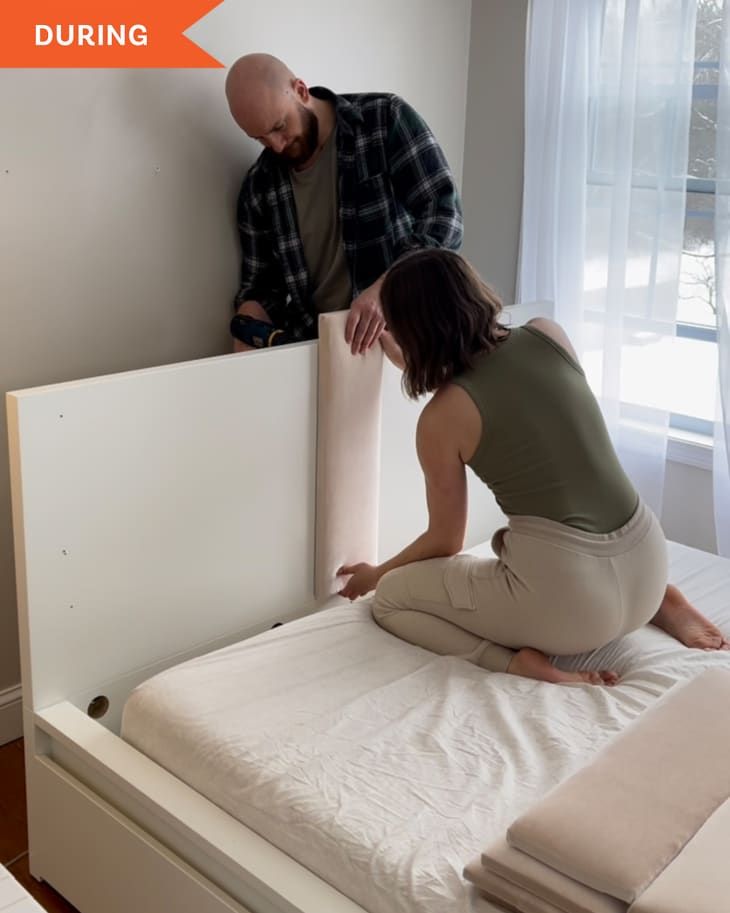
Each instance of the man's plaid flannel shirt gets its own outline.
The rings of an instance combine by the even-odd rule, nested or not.
[[[455,184],[442,150],[423,119],[403,99],[391,94],[359,94],[337,95],[319,86],[309,90],[315,97],[332,101],[336,107],[339,204],[343,245],[351,276],[353,298],[370,285],[406,250],[427,247],[459,248],[463,229],[461,205]],[[242,247],[242,282],[235,300],[236,306],[248,299],[262,303],[274,325],[285,330],[295,340],[311,339],[317,336],[317,315],[311,300],[310,281],[297,225],[296,210],[287,167],[279,162],[268,149],[264,151],[245,177],[238,201],[238,223]]]

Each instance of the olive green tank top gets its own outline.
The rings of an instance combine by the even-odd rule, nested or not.
[[[583,370],[563,348],[533,326],[516,327],[492,352],[483,354],[474,366],[452,380],[470,395],[481,414],[483,426],[480,442],[468,466],[489,486],[505,514],[543,517],[592,533],[608,533],[627,523],[638,505],[638,495],[619,463],[597,402],[588,385]]]

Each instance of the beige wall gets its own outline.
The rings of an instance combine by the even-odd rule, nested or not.
[[[240,179],[258,151],[231,122],[223,94],[224,71],[0,70],[0,123],[5,124],[0,172],[0,301],[4,329],[0,336],[0,387],[2,391],[217,354],[228,350],[227,324],[239,267],[233,208]],[[374,0],[361,8],[335,0],[315,0],[305,5],[282,0],[250,5],[228,0],[189,33],[227,65],[242,53],[263,49],[283,57],[309,84],[322,83],[338,91],[394,91],[406,97],[425,117],[440,140],[457,176],[461,177],[464,139],[470,0]],[[4,403],[0,422],[0,694],[19,680]]]
[[[464,201],[465,235],[463,252],[483,276],[501,295],[506,304],[514,302],[519,242],[523,170],[524,122],[524,51],[528,0],[473,0],[471,26],[466,137],[464,155]]]

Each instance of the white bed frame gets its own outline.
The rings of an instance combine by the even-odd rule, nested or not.
[[[313,599],[318,344],[306,343],[242,356],[228,356],[7,394],[20,629],[31,873],[49,883],[83,913],[223,913],[363,913],[363,909],[123,741],[118,735],[123,704],[131,689],[159,670],[329,603]],[[414,451],[414,427],[420,407],[403,398],[396,370],[386,365],[383,389],[379,555],[391,554],[424,528],[423,482]],[[482,486],[470,490],[471,510],[467,546],[485,540],[500,522],[501,514]],[[97,721],[86,712],[95,698],[105,697],[109,711]]]

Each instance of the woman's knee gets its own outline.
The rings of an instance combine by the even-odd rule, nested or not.
[[[378,583],[374,595],[372,605],[373,616],[379,621],[394,610],[407,608],[406,601],[407,590],[404,584],[402,568],[397,568],[386,573]]]

